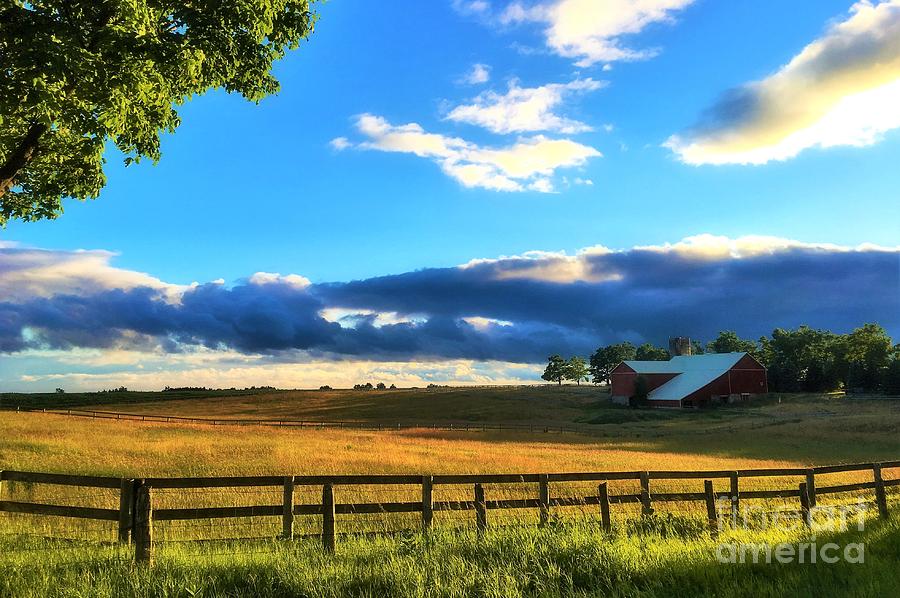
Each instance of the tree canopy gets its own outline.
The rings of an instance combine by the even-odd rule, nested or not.
[[[716,339],[708,343],[705,350],[709,353],[719,353],[746,352],[757,357],[759,351],[758,345],[755,341],[742,339],[733,331],[721,331]]]
[[[624,361],[636,359],[636,349],[632,343],[626,341],[621,343],[598,348],[590,357],[590,373],[595,384],[603,383],[610,384],[611,380],[611,372],[617,365]]]
[[[280,85],[271,73],[272,64],[313,32],[316,16],[310,7],[311,0],[244,0],[185,2],[165,0],[13,0],[0,9],[0,226],[10,219],[35,220],[57,217],[62,211],[62,198],[88,199],[97,197],[105,184],[103,152],[110,141],[125,155],[126,164],[145,158],[160,160],[160,133],[174,131],[180,123],[176,107],[207,90],[220,88],[255,102],[277,91]]]
[[[579,386],[583,380],[585,381],[589,379],[589,370],[587,362],[584,358],[577,356],[573,356],[566,362],[565,371],[565,378],[568,380],[573,381]]]
[[[635,359],[642,361],[667,361],[671,357],[667,349],[655,346],[651,343],[644,343],[637,348]]]
[[[553,355],[548,358],[548,364],[544,372],[541,376],[543,380],[557,382],[560,386],[567,375],[567,362],[559,355]]]

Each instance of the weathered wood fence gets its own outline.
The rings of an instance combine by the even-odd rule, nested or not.
[[[704,502],[712,533],[718,528],[716,500],[728,500],[735,512],[741,500],[757,499],[796,498],[807,524],[819,496],[873,489],[879,516],[888,517],[886,488],[900,485],[900,479],[885,479],[882,471],[900,467],[900,461],[795,468],[750,469],[731,471],[645,471],[531,474],[373,475],[332,475],[168,478],[137,479],[0,470],[0,511],[117,522],[119,543],[134,542],[136,561],[151,562],[153,558],[153,531],[155,522],[252,517],[280,517],[282,521],[281,539],[294,539],[294,519],[299,516],[321,516],[322,526],[321,540],[326,551],[334,552],[337,538],[336,515],[351,515],[385,513],[421,513],[421,527],[426,530],[432,526],[435,511],[475,511],[476,530],[482,534],[488,527],[488,511],[498,509],[538,509],[541,524],[546,524],[554,507],[597,505],[604,531],[611,530],[611,504],[639,503],[642,515],[653,514],[655,503],[676,502]],[[153,490],[173,489],[249,488],[283,488],[282,504],[189,508],[153,508]],[[4,481],[119,490],[119,509],[108,509],[3,500]],[[421,488],[421,500],[401,502],[338,503],[336,487],[383,485]],[[486,495],[484,484],[517,484],[538,483],[538,497],[531,498],[490,500]],[[796,477],[802,480],[797,486],[781,489],[741,490],[740,479],[766,477]],[[703,492],[651,492],[652,480],[704,480]],[[552,484],[564,482],[597,482],[597,493],[586,496],[552,496]],[[817,476],[843,472],[871,472],[871,481],[817,487]],[[441,485],[472,487],[472,500],[434,501],[434,488]],[[322,502],[313,504],[295,504],[295,490],[299,487],[321,487]],[[638,480],[640,492],[613,495],[609,493],[608,481]],[[729,479],[729,490],[716,496],[712,486],[715,479]]]

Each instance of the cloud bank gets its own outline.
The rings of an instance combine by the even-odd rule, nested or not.
[[[727,238],[702,235],[668,245],[612,250],[598,245],[573,255],[549,252],[476,260],[454,268],[434,268],[350,282],[312,283],[298,275],[257,274],[230,286],[218,282],[182,287],[174,296],[166,285],[131,285],[132,272],[112,267],[109,255],[81,274],[83,280],[97,279],[97,288],[72,287],[48,276],[37,277],[0,300],[0,352],[11,354],[97,350],[110,353],[134,351],[179,356],[202,351],[261,357],[278,364],[316,360],[365,360],[374,362],[483,361],[526,364],[539,363],[550,353],[586,354],[602,344],[624,340],[662,342],[673,333],[708,339],[722,329],[734,329],[751,338],[770,332],[773,327],[806,324],[844,331],[869,321],[878,321],[896,336],[900,331],[900,249],[863,246],[853,248],[766,237]],[[10,264],[21,264],[23,248],[0,247],[0,271],[11,271]],[[52,252],[45,253],[43,263],[74,261],[85,252]],[[118,288],[109,287],[111,276],[127,281]]]
[[[822,37],[809,44],[786,65],[767,78],[727,91],[690,131],[672,137],[664,144],[674,151],[683,162],[690,164],[760,164],[793,158],[806,149],[845,146],[860,147],[876,143],[885,132],[900,127],[900,0],[889,0],[880,3],[858,2],[852,7],[850,18],[831,26]]]

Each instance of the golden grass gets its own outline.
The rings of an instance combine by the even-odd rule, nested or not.
[[[175,424],[146,424],[138,422],[82,419],[51,414],[23,413],[5,414],[4,433],[0,443],[0,464],[7,469],[99,474],[116,476],[265,475],[348,473],[460,473],[594,471],[649,469],[710,469],[793,466],[798,460],[703,455],[660,448],[651,440],[607,440],[569,434],[551,434],[438,432],[427,430],[376,432],[327,429],[323,430],[245,426],[218,426]]]

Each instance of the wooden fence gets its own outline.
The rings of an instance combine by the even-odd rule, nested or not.
[[[325,551],[334,551],[337,537],[336,515],[354,515],[384,513],[421,513],[421,528],[427,530],[433,525],[434,513],[442,511],[475,511],[476,528],[480,534],[488,527],[488,511],[499,509],[538,509],[540,524],[546,524],[554,507],[597,505],[603,529],[611,529],[611,505],[630,503],[638,504],[643,515],[653,514],[655,503],[678,502],[704,502],[710,529],[714,532],[718,528],[716,500],[728,500],[735,512],[741,499],[796,499],[807,523],[819,496],[873,489],[879,516],[888,517],[886,488],[900,486],[900,479],[884,479],[883,470],[900,468],[900,461],[887,462],[795,468],[751,469],[731,471],[643,471],[533,474],[371,475],[330,475],[163,478],[136,479],[14,471],[0,471],[0,512],[64,517],[117,522],[119,543],[133,542],[137,562],[152,562],[155,522],[255,517],[281,518],[281,539],[294,539],[295,517],[313,516],[321,518],[321,540]],[[281,488],[283,499],[280,504],[191,508],[154,508],[153,490],[175,489],[251,488]],[[109,509],[2,500],[5,482],[119,490],[119,509]],[[362,485],[415,487],[421,494],[420,501],[336,503],[336,487]],[[485,484],[517,484],[538,483],[538,496],[531,498],[491,500],[486,495]],[[741,490],[741,479],[793,476],[802,480],[795,486],[781,489]],[[703,492],[651,492],[653,480],[704,480]],[[817,487],[817,476],[843,472],[871,472],[871,481]],[[596,482],[597,493],[585,496],[553,496],[552,485],[565,482]],[[471,500],[434,501],[434,489],[439,486],[472,487]],[[321,502],[296,505],[295,490],[299,487],[318,487],[322,489]],[[608,482],[630,480],[639,482],[639,493],[609,494]],[[712,486],[715,479],[729,480],[729,490],[716,496]]]

